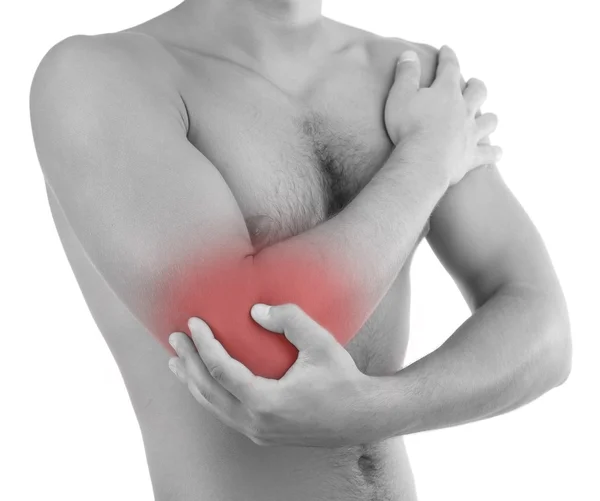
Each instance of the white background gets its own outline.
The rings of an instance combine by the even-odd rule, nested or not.
[[[500,167],[505,179],[543,234],[564,288],[570,308],[574,346],[574,364],[569,382],[531,404],[502,417],[451,429],[422,433],[407,438],[421,501],[600,500],[597,477],[600,464],[597,357],[600,349],[598,321],[599,248],[595,240],[598,230],[598,128],[600,83],[597,70],[600,39],[592,11],[595,0],[546,1],[522,0],[371,0],[367,1],[325,0],[325,15],[377,33],[435,45],[448,44],[457,50],[465,77],[477,76],[487,83],[490,96],[485,109],[499,114],[501,126],[493,138],[505,151]],[[116,31],[139,23],[174,6],[177,0],[23,0],[7,3],[0,17],[1,117],[1,248],[2,333],[0,443],[0,498],[12,501],[45,499],[78,500],[153,500],[141,435],[118,370],[89,313],[62,250],[50,216],[41,173],[30,134],[28,100],[30,82],[39,61],[52,45],[70,35]],[[469,314],[458,292],[425,243],[418,251],[413,270],[414,297],[409,362],[436,348]]]

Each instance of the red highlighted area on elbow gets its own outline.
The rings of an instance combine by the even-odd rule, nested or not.
[[[356,295],[350,295],[347,283],[351,270],[328,269],[299,252],[293,255],[279,256],[272,253],[267,260],[260,257],[230,258],[226,253],[196,262],[178,265],[175,278],[161,285],[156,303],[161,306],[152,330],[166,349],[175,354],[168,342],[169,333],[177,331],[188,333],[187,320],[193,316],[203,318],[230,355],[245,365],[256,375],[274,379],[280,379],[296,360],[299,351],[282,335],[268,331],[255,322],[250,315],[250,308],[257,303],[275,305],[294,303],[330,332],[344,345],[356,334],[369,313],[357,304]]]

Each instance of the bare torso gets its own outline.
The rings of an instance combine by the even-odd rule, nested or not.
[[[127,31],[158,40],[181,69],[180,90],[189,115],[189,140],[219,169],[236,198],[258,247],[309,229],[341,209],[361,190],[385,161],[392,148],[383,123],[383,107],[392,79],[394,58],[408,45],[400,40],[385,39],[330,21],[341,49],[316,72],[319,76],[301,97],[291,94],[247,68],[185,45],[185,30],[172,29],[184,21],[173,11]],[[168,354],[114,294],[84,252],[50,191],[49,195],[53,215],[66,252],[89,307],[120,368],[141,428],[157,501],[210,499],[216,501],[415,500],[412,476],[401,436],[381,443],[335,449],[289,447],[261,448],[205,411],[167,369]],[[409,286],[410,258],[387,295],[361,331],[346,347],[361,371],[374,375],[392,374],[402,367],[408,339],[410,291]],[[433,57],[421,47],[410,46],[432,62],[424,67],[425,79],[430,78]]]

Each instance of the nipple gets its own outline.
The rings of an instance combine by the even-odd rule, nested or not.
[[[253,247],[258,250],[267,244],[269,235],[271,231],[274,222],[272,218],[266,215],[260,215],[260,214],[245,218],[246,225],[248,229]]]

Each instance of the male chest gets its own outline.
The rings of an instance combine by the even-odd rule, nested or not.
[[[212,58],[203,57],[187,63],[186,79],[182,93],[188,111],[190,124],[188,138],[219,170],[231,189],[247,221],[260,220],[262,236],[272,242],[306,230],[343,209],[369,181],[389,156],[392,147],[383,123],[383,109],[390,83],[372,74],[363,64],[354,66],[343,64],[319,76],[303,96],[293,96],[265,78],[237,65]]]

